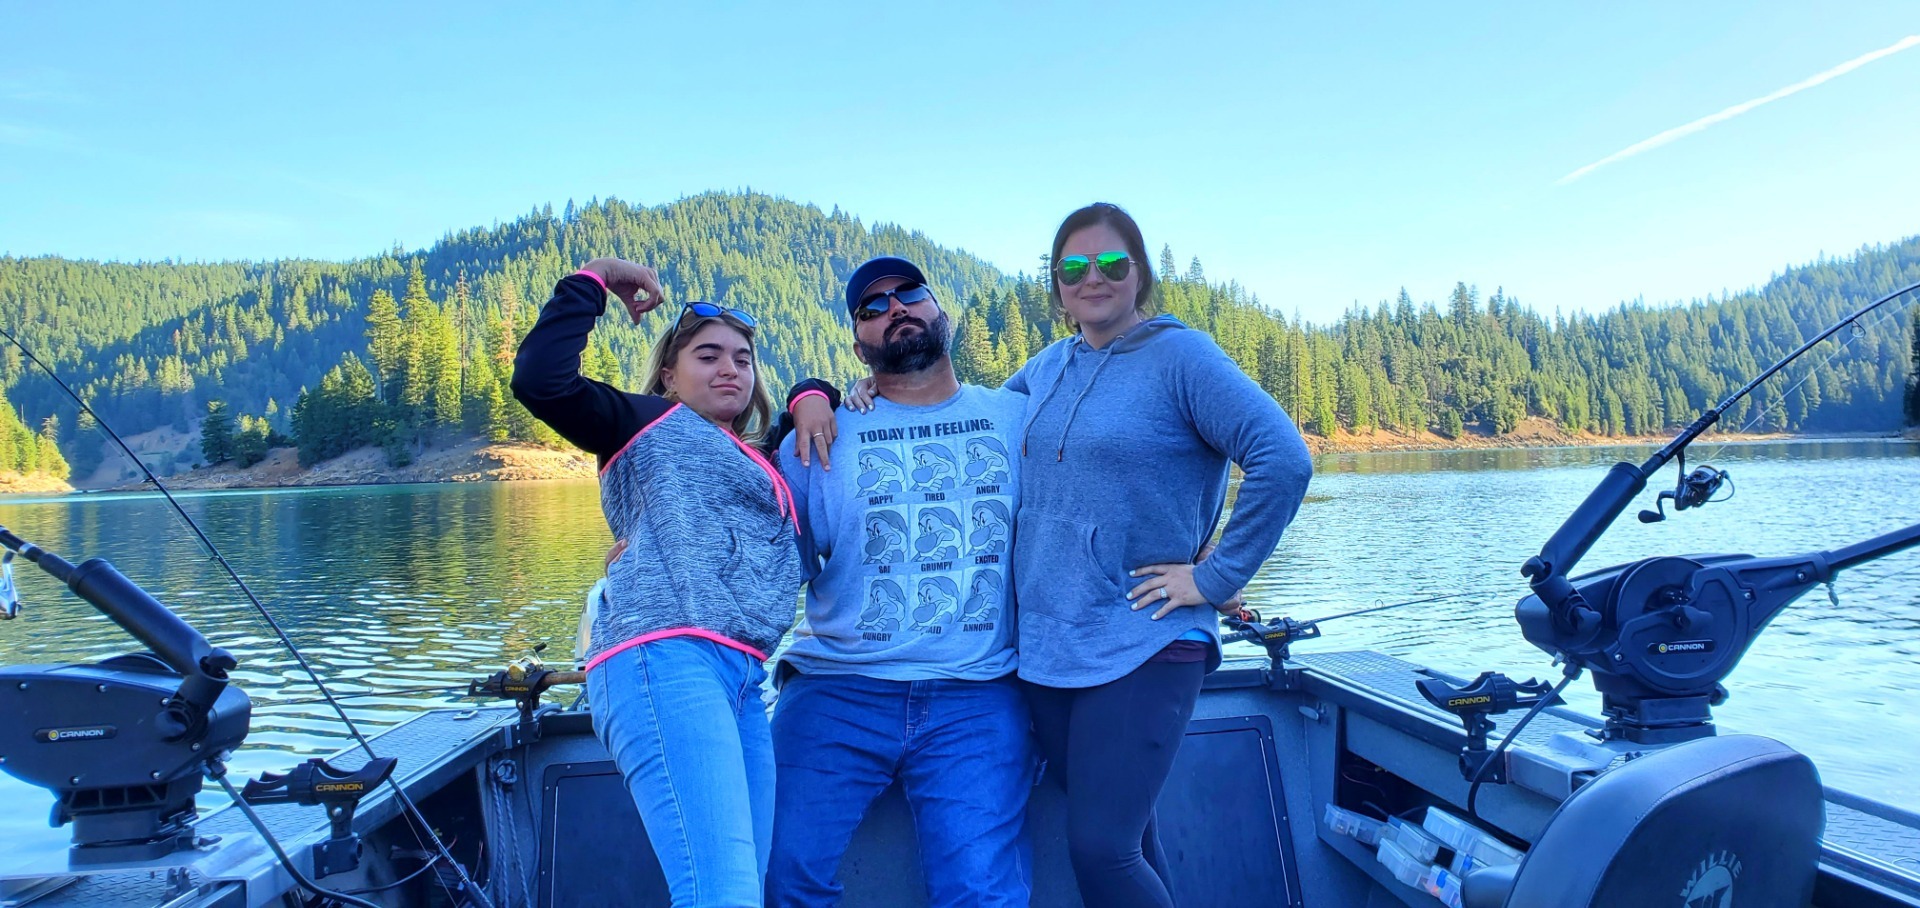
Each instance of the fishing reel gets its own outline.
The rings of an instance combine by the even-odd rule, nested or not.
[[[1533,679],[1516,683],[1501,672],[1482,672],[1474,681],[1463,687],[1455,687],[1442,679],[1426,678],[1415,682],[1420,694],[1430,703],[1453,714],[1462,721],[1468,740],[1460,755],[1460,769],[1465,779],[1504,784],[1507,780],[1504,765],[1491,761],[1493,756],[1487,746],[1487,737],[1495,728],[1490,716],[1506,713],[1516,708],[1533,708],[1545,699],[1547,705],[1561,705],[1563,701],[1554,692],[1551,684]]]
[[[1221,645],[1235,642],[1252,641],[1260,644],[1267,650],[1273,666],[1277,669],[1290,657],[1290,647],[1293,642],[1321,637],[1321,631],[1316,621],[1300,622],[1286,617],[1270,622],[1264,621],[1255,609],[1243,608],[1220,618],[1222,623],[1230,631],[1220,637]]]
[[[545,643],[537,644],[529,655],[512,661],[502,670],[469,682],[467,697],[513,700],[519,712],[521,732],[531,740],[538,740],[539,730],[534,718],[540,706],[542,693],[550,687],[561,684],[580,684],[585,682],[585,673],[581,671],[561,671],[548,668],[540,659],[540,654],[546,647]]]
[[[50,825],[73,824],[70,860],[73,866],[151,860],[201,844],[192,829],[196,798],[208,768],[240,746],[248,731],[251,703],[245,693],[227,683],[236,661],[104,560],[91,558],[76,566],[0,527],[0,544],[39,566],[151,649],[90,664],[0,666],[0,769],[56,795]]]
[[[1731,484],[1730,474],[1709,465],[1703,465],[1681,475],[1674,490],[1660,492],[1656,500],[1656,509],[1639,511],[1638,519],[1641,523],[1656,523],[1666,520],[1665,502],[1673,500],[1675,513],[1692,508],[1697,508],[1711,502],[1725,500],[1712,498],[1723,486]]]

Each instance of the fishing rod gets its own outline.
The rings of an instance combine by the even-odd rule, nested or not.
[[[156,475],[131,449],[116,431],[48,365],[41,360],[12,332],[0,326],[0,333],[38,367],[88,416],[98,425],[162,496],[193,533],[210,556],[241,591],[331,707],[371,762],[380,759],[368,741],[278,621]],[[453,868],[463,894],[476,901],[481,908],[492,908],[491,902],[454,857],[418,807],[397,782],[389,776],[384,781],[408,817],[417,839],[423,831],[441,858]],[[242,808],[297,880],[304,879],[251,811]],[[231,790],[222,773],[217,778]],[[168,610],[154,602],[156,608]]]
[[[1920,289],[1919,281],[1890,292],[1830,325],[1708,410],[1640,465],[1618,462],[1535,556],[1523,565],[1521,572],[1564,630],[1581,635],[1598,628],[1599,615],[1581,598],[1567,579],[1572,569],[1636,496],[1645,489],[1648,480],[1669,462],[1678,459],[1680,476],[1674,489],[1659,496],[1656,511],[1642,512],[1641,521],[1649,523],[1665,520],[1664,502],[1672,500],[1676,512],[1708,504],[1727,479],[1725,472],[1704,464],[1690,473],[1685,469],[1685,451],[1688,445],[1718,422],[1723,414],[1765,381],[1815,346],[1894,299]]]
[[[1375,606],[1339,613],[1305,621],[1298,621],[1284,617],[1271,621],[1264,621],[1257,610],[1243,607],[1239,612],[1223,616],[1221,622],[1231,630],[1221,635],[1220,644],[1248,641],[1258,642],[1267,649],[1275,667],[1290,657],[1290,646],[1297,641],[1321,637],[1319,624],[1337,619],[1465,597],[1490,595],[1492,591],[1466,591]]]
[[[1565,675],[1557,685],[1531,680],[1517,683],[1496,672],[1485,672],[1464,688],[1433,678],[1417,683],[1427,701],[1460,717],[1468,736],[1459,767],[1469,784],[1466,808],[1475,817],[1475,796],[1482,782],[1506,783],[1506,767],[1497,760],[1522,729],[1576,677],[1587,670],[1601,696],[1605,723],[1596,735],[1603,743],[1633,749],[1682,743],[1715,734],[1710,711],[1730,695],[1720,681],[1732,672],[1752,642],[1776,614],[1818,585],[1831,583],[1840,571],[1920,545],[1920,523],[1834,549],[1779,557],[1736,555],[1656,556],[1572,577],[1573,568],[1666,463],[1677,460],[1679,477],[1673,490],[1660,492],[1655,509],[1640,512],[1641,523],[1664,522],[1669,500],[1677,513],[1726,499],[1715,496],[1729,481],[1726,472],[1705,464],[1686,470],[1685,449],[1739,401],[1811,349],[1891,301],[1920,289],[1917,281],[1885,295],[1843,317],[1771,365],[1700,416],[1642,464],[1616,463],[1521,571],[1533,591],[1516,606],[1515,618],[1528,642],[1552,656]],[[1485,747],[1493,715],[1525,706],[1529,711],[1491,751]]]

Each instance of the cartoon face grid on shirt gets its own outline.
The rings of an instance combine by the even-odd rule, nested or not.
[[[898,579],[885,576],[869,578],[866,598],[862,606],[860,619],[856,625],[860,630],[892,633],[900,630],[907,606],[906,595]]]
[[[1010,459],[1004,444],[996,437],[989,435],[977,435],[967,439],[963,446],[965,458],[963,482],[968,485],[983,485],[1007,482],[1010,478]]]
[[[954,505],[944,504],[920,504],[910,509],[913,521],[913,560],[920,563],[950,562],[960,558],[964,541],[964,528]]]
[[[944,574],[928,574],[919,576],[915,582],[917,592],[910,629],[923,631],[946,627],[956,622],[959,616],[960,592],[954,580]]]
[[[863,516],[865,540],[862,553],[862,561],[866,564],[893,564],[906,562],[911,530],[907,521],[907,510],[902,507],[874,507],[867,510]]]
[[[1003,555],[1010,551],[1013,525],[1012,512],[1012,502],[1010,498],[982,496],[974,499],[967,504],[968,513],[967,532],[967,555]]]
[[[1000,616],[1004,599],[1004,574],[999,567],[984,567],[968,570],[967,575],[967,586],[960,619],[965,625],[976,625],[996,621]]]
[[[892,445],[869,445],[860,449],[857,460],[859,495],[875,495],[897,493],[905,490],[908,470],[906,462]]]
[[[861,563],[868,576],[858,626],[877,643],[890,643],[886,636],[902,632],[927,635],[995,631],[1006,611],[1006,566],[1011,556],[1014,500],[1010,483],[1012,466],[1003,440],[992,431],[930,436],[923,427],[908,427],[899,440],[872,440],[858,448],[855,489],[860,501]]]

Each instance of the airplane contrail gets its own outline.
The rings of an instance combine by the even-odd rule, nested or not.
[[[1564,185],[1580,178],[1599,168],[1661,146],[1752,110],[1763,105],[1789,96],[1831,80],[1877,60],[1920,45],[1920,35],[1910,35],[1890,46],[1868,53],[1764,96],[1737,104],[1683,125],[1660,133],[1574,171],[1556,181],[1556,185]]]

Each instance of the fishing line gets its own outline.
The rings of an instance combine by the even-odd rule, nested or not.
[[[10,331],[0,327],[0,333],[52,379],[61,390],[78,405],[139,469],[192,531],[203,547],[242,592],[328,703],[370,760],[377,756],[367,740],[280,624],[150,468],[136,455],[119,435],[63,380]],[[422,829],[437,850],[455,870],[468,895],[479,900],[482,908],[492,908],[491,904],[454,858],[415,804],[395,779],[388,777],[387,783],[398,802],[402,805],[418,840]],[[269,835],[268,842],[285,862],[285,855]],[[221,775],[221,784],[232,794],[232,788]],[[290,862],[286,867],[298,877],[298,872]],[[252,818],[251,808],[243,806],[243,810]],[[244,804],[236,797],[235,804]]]
[[[1840,324],[1855,327],[1827,358],[1817,365],[1807,370],[1805,374],[1777,395],[1775,400],[1762,407],[1744,424],[1732,432],[1723,434],[1736,435],[1744,434],[1777,409],[1784,409],[1793,392],[1810,380],[1821,370],[1843,354],[1855,340],[1876,330],[1900,312],[1902,308],[1896,307],[1881,312],[1867,327],[1860,327],[1858,317]],[[1722,444],[1702,460],[1716,460],[1733,442],[1733,438],[1727,438]],[[1914,288],[1910,287],[1899,292],[1904,293]]]
[[[1487,590],[1485,591],[1469,591],[1364,608],[1326,616],[1308,621],[1302,624],[1312,625],[1336,619],[1389,610],[1416,604],[1423,604],[1467,597],[1493,596],[1501,593],[1497,590]]]
[[[337,694],[332,698],[336,701],[341,701],[376,697],[409,695],[427,693],[456,693],[465,694],[467,686],[454,686],[452,687],[429,687],[375,691],[352,694]],[[264,710],[282,706],[307,705],[328,702],[326,698],[310,698],[297,700],[282,700],[261,704]]]

